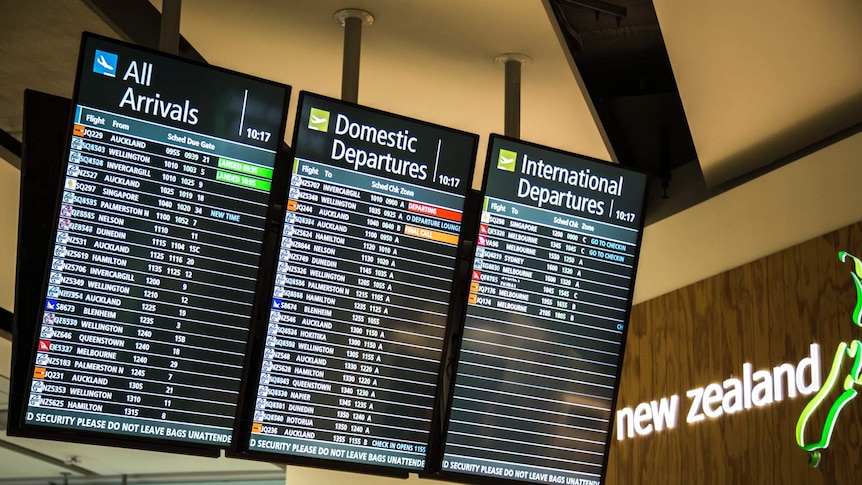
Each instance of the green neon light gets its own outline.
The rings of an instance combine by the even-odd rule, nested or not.
[[[811,452],[808,463],[815,468],[820,462],[821,455],[819,451],[827,448],[830,444],[841,410],[853,399],[857,397],[858,391],[852,386],[862,384],[862,343],[858,340],[853,340],[848,348],[848,343],[841,342],[836,350],[831,370],[823,386],[820,390],[805,407],[797,423],[796,432],[797,443],[803,450]],[[845,355],[853,361],[850,373],[845,377],[843,385],[844,391],[832,405],[828,413],[819,441],[812,443],[805,443],[804,430],[810,417],[820,406],[835,387],[838,381]]]
[[[804,408],[797,422],[796,431],[796,442],[804,450],[809,452],[809,466],[818,467],[822,457],[820,450],[825,450],[830,445],[840,413],[847,404],[859,395],[855,387],[862,385],[862,341],[854,340],[849,343],[841,342],[836,349],[831,369],[824,385]],[[832,403],[818,442],[806,443],[804,435],[805,428],[811,416],[823,404],[827,397],[834,389],[839,379],[842,364],[846,358],[853,360],[850,370],[843,380],[843,386],[844,392]],[[856,302],[852,315],[852,320],[855,325],[862,327],[862,261],[849,253],[842,251],[838,253],[839,261],[846,262],[848,257],[854,261],[854,270],[851,274],[856,290]]]
[[[855,325],[862,327],[862,261],[849,253],[842,251],[838,253],[840,261],[845,262],[848,257],[852,259],[854,263],[854,270],[851,274],[856,290],[856,304],[852,314],[852,319]]]

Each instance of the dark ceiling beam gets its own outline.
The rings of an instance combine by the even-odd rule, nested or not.
[[[0,128],[0,158],[1,158],[7,161],[16,168],[20,170],[21,166],[22,143],[10,134],[4,130]]]
[[[618,0],[624,7],[601,0],[551,0],[555,17],[576,65],[608,140],[621,164],[648,170],[653,175],[660,175],[697,157],[659,26],[650,0]],[[616,27],[610,19],[599,20],[601,12],[617,18]],[[620,19],[628,13],[625,21],[631,25],[620,26]],[[661,155],[667,155],[670,160],[663,160]]]
[[[122,1],[110,0],[81,0],[124,39],[138,45],[154,49],[159,49],[161,22],[161,13],[147,0],[126,0]],[[181,35],[179,41],[179,55],[191,60],[206,63],[204,57]]]

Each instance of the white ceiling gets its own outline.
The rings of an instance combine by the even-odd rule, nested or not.
[[[522,138],[608,160],[609,150],[571,62],[542,0],[363,0],[259,0],[253,1],[183,0],[181,32],[210,63],[275,80],[332,97],[339,97],[343,30],[331,17],[339,8],[364,8],[376,16],[374,25],[364,28],[359,103],[476,133],[483,136],[503,129],[503,69],[492,61],[499,53],[527,53],[534,61],[523,69]],[[862,109],[862,1],[832,0],[825,4],[801,0],[694,2],[683,0],[653,0],[707,185],[713,186],[779,158],[859,120]],[[0,0],[0,88],[0,128],[19,136],[22,86],[71,97],[78,38],[82,28],[110,35],[110,29],[77,0]],[[275,466],[257,463],[168,456],[133,451],[15,439],[0,438],[63,460],[78,455],[82,467],[104,474],[152,472],[154,462],[161,471],[272,471]],[[700,237],[725,217],[762,219],[753,211],[734,212],[732,200],[717,209],[695,211],[662,221],[671,231],[656,227],[646,232],[645,248],[656,255],[668,252],[666,244],[697,248],[686,235],[698,223]],[[17,191],[10,167],[0,160],[0,206],[7,208],[0,217],[0,306],[11,309]],[[637,283],[663,280],[645,293],[654,296],[707,276],[700,267],[673,267],[674,261],[645,255]],[[57,476],[61,468],[0,448],[0,480],[28,476]],[[0,338],[0,375],[8,376],[9,342]],[[768,232],[767,224],[745,224],[736,230]],[[741,264],[749,253],[721,264]],[[709,267],[709,271],[719,272],[727,267]],[[811,171],[794,178],[803,181]],[[780,187],[791,183],[777,178]]]
[[[862,3],[858,0],[830,0],[824,3],[801,0],[726,0],[720,1],[654,0],[655,8],[705,180],[709,186],[714,186],[776,160],[862,120]]]
[[[522,69],[521,138],[607,160],[611,159],[588,102],[569,64],[567,51],[561,46],[552,22],[541,1],[487,0],[440,0],[428,1],[372,0],[351,1],[337,0],[259,0],[252,2],[217,0],[186,0],[182,2],[181,32],[208,62],[295,86],[292,109],[300,88],[335,97],[340,97],[344,30],[334,19],[335,12],[346,7],[363,9],[374,15],[374,24],[362,29],[359,103],[481,135],[479,159],[483,162],[488,133],[503,133],[504,67],[493,62],[502,53],[524,53],[533,61]],[[288,139],[292,131],[294,110],[288,117]],[[479,187],[478,176],[473,185]]]
[[[80,1],[58,0],[0,0],[0,88],[0,128],[20,140],[23,108],[23,91],[26,87],[62,96],[71,97],[74,84],[74,74],[77,62],[78,46],[82,29],[105,35],[117,36],[103,21]]]
[[[256,0],[252,2],[217,0],[186,0],[182,2],[181,33],[212,64],[285,83],[294,86],[293,109],[299,89],[340,97],[344,30],[334,19],[335,12],[346,7],[366,9],[376,17],[372,26],[363,27],[359,103],[479,134],[481,138],[476,174],[480,173],[488,133],[503,133],[504,68],[493,61],[500,53],[525,53],[533,60],[522,72],[521,138],[610,161],[609,151],[575,71],[543,1],[443,0],[426,1],[370,0],[346,2],[342,0]],[[15,88],[0,92],[0,128],[20,137],[21,95],[24,87],[71,97],[80,31],[84,29],[116,37],[82,2],[65,0],[0,1],[0,65],[15,66],[8,70],[0,69],[0,84]],[[289,112],[286,139],[291,138],[294,112]]]

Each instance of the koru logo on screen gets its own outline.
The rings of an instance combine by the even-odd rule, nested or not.
[[[330,116],[330,112],[328,111],[312,107],[310,110],[308,128],[316,131],[327,132],[328,130]]]
[[[510,150],[500,149],[498,158],[497,167],[498,169],[510,172],[514,172],[516,168],[516,161],[518,154]]]

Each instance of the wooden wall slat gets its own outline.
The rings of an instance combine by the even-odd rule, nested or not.
[[[787,251],[793,258],[784,260],[786,265],[791,264],[786,282],[785,305],[789,310],[786,315],[788,326],[784,329],[777,328],[776,331],[784,334],[792,355],[806,355],[810,341],[817,341],[818,318],[820,305],[818,282],[816,240],[812,240],[801,244]],[[806,482],[813,485],[828,483],[822,473],[812,473],[807,466],[806,454],[797,449],[792,449],[793,435],[781,430],[783,435],[787,435],[785,442],[790,443],[792,464],[792,469],[797,473],[807,477]],[[794,429],[795,423],[808,399],[798,399],[778,408],[788,415],[786,429]]]
[[[779,253],[766,258],[768,270],[768,285],[763,297],[765,305],[769,310],[769,320],[765,323],[768,329],[766,336],[769,347],[769,365],[775,365],[779,364],[790,355],[796,356],[788,348],[786,330],[776,336],[775,325],[791,325],[788,319],[791,310],[787,307],[785,295],[785,288],[788,277],[785,271],[785,254]],[[800,472],[784,465],[792,460],[793,455],[800,453],[794,442],[783,434],[779,433],[773,441],[773,459],[766,462],[762,465],[770,468],[776,483],[791,483],[792,477]],[[779,423],[785,423],[784,428],[794,419],[793,411],[786,406],[781,406],[771,410],[773,426],[769,433],[776,434],[775,430],[783,428]]]
[[[828,375],[836,343],[843,340],[847,333],[841,326],[849,330],[847,312],[841,312],[842,307],[846,308],[850,302],[843,295],[842,286],[849,282],[849,274],[838,260],[838,251],[848,247],[842,247],[842,243],[849,244],[847,237],[850,231],[842,230],[817,239],[818,248],[817,257],[820,281],[819,285],[820,307],[817,321],[813,322],[813,339],[822,342],[834,342],[833,344],[821,346],[823,367],[822,374],[823,379]],[[822,470],[830,475],[830,479],[834,480],[835,463],[841,463],[844,459],[840,444],[836,443],[837,446],[832,446],[827,453],[823,453]],[[815,432],[808,435],[818,435],[827,416],[828,403],[826,403],[811,421]],[[836,398],[842,393],[841,389],[831,394]],[[807,403],[811,399],[806,399],[802,401]]]
[[[728,373],[714,374],[698,384],[702,386],[712,383],[721,383],[725,378],[740,375],[738,370],[732,364],[737,356],[742,354],[743,326],[739,313],[739,301],[733,291],[738,285],[740,270],[735,269],[708,280],[714,283],[710,298],[706,303],[712,317],[709,322],[709,329],[711,336],[709,348],[711,357],[709,369],[728,369]],[[716,479],[728,483],[740,483],[740,470],[737,466],[741,456],[739,434],[741,430],[737,429],[738,420],[726,419],[708,420],[710,448],[715,451],[707,455],[714,459],[710,468],[718,475]]]
[[[771,358],[772,348],[770,321],[771,313],[770,306],[762,303],[768,300],[770,277],[768,259],[764,258],[746,266],[749,276],[749,288],[747,302],[750,307],[745,318],[750,319],[750,338],[745,340],[750,344],[746,347],[744,355],[751,356],[751,362],[755,369],[764,368],[773,362]],[[776,425],[776,419],[772,413],[766,413],[761,419],[755,420],[751,427],[753,435],[761,437],[760,445],[764,455],[774,455],[781,445],[773,432]],[[772,463],[756,464],[751,454],[752,443],[747,443],[749,460],[742,469],[749,469],[752,476],[751,483],[770,483],[775,475],[780,473]]]

